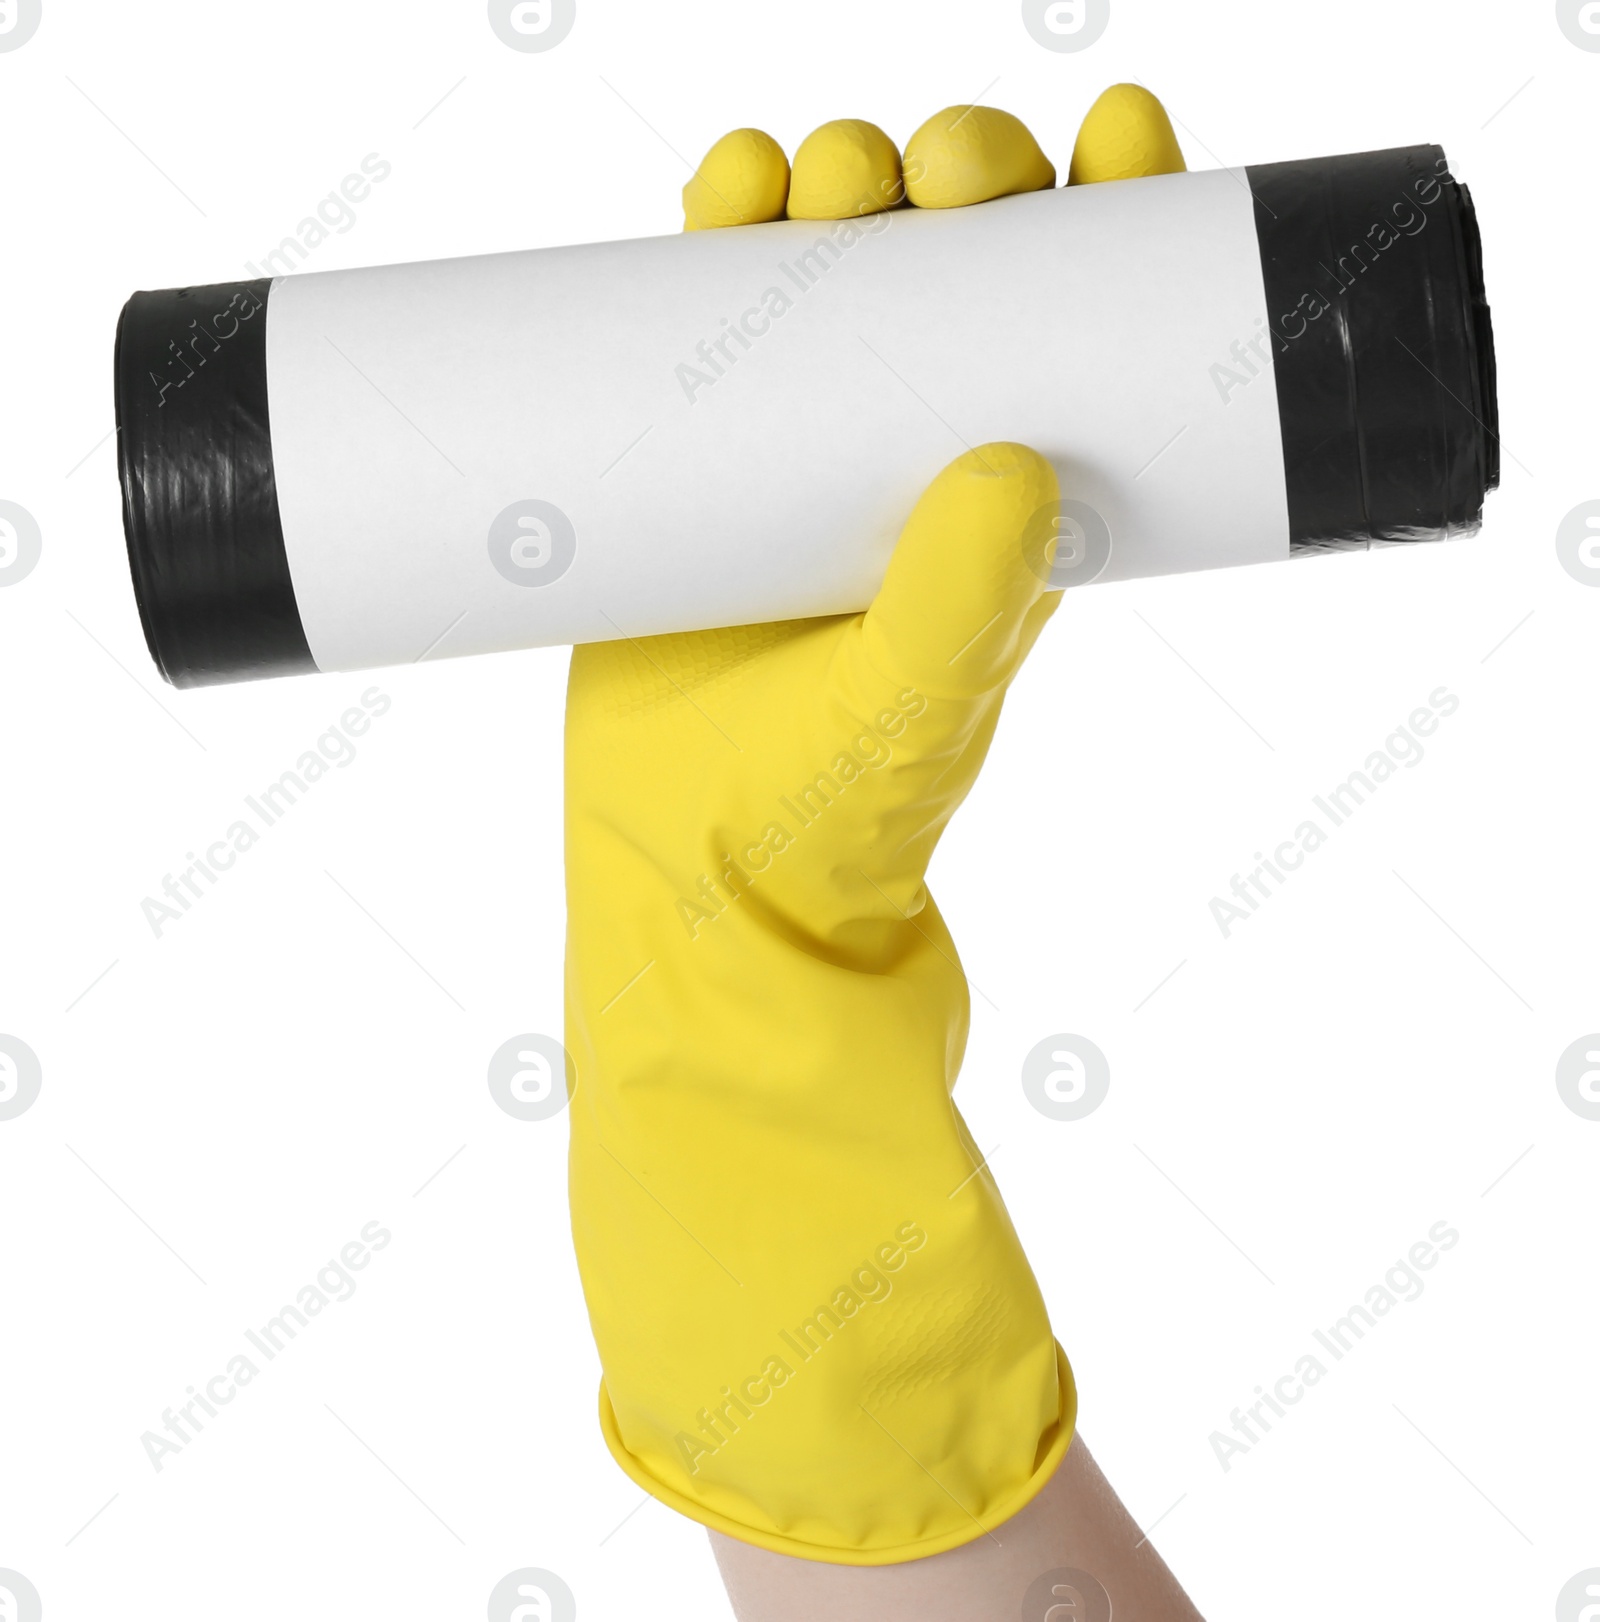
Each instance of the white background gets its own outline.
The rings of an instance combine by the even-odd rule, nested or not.
[[[0,595],[4,860],[0,873],[0,1026],[40,1055],[41,1097],[0,1129],[0,1565],[28,1575],[52,1617],[480,1617],[493,1583],[519,1565],[559,1571],[587,1618],[727,1616],[703,1532],[639,1494],[604,1453],[594,1415],[597,1371],[566,1233],[563,1121],[518,1123],[491,1101],[484,1066],[511,1034],[560,1030],[562,650],[175,694],[146,657],[123,556],[111,429],[111,335],[130,290],[239,278],[372,151],[394,172],[307,264],[322,269],[673,230],[686,169],[725,128],[759,123],[790,149],[824,118],[868,116],[901,141],[935,108],[980,99],[1022,114],[1064,171],[1079,117],[1105,84],[1136,77],[1166,97],[1196,168],[1437,140],[1478,200],[1499,346],[1506,474],[1479,539],[1072,592],[1012,697],[987,774],[940,853],[933,880],[979,992],[960,1102],[1006,1193],[1079,1376],[1083,1435],[1212,1619],[1550,1615],[1562,1584],[1600,1561],[1594,1216],[1600,1128],[1562,1105],[1556,1057],[1600,1023],[1594,663],[1600,599],[1558,566],[1556,525],[1597,489],[1593,291],[1599,57],[1571,45],[1548,4],[1350,0],[1336,8],[1118,0],[1105,37],[1081,55],[1036,46],[1012,4],[580,4],[572,36],[543,56],[503,47],[477,5],[45,4],[38,36],[0,64],[0,494],[39,520],[43,561]],[[158,1475],[139,1441],[372,1219],[393,1231],[350,1301],[332,1307]],[[376,681],[393,705],[335,770],[159,940],[140,906]],[[1287,885],[1225,941],[1207,906],[1442,684],[1461,707]],[[1208,1441],[1441,1219],[1461,1242],[1274,1432],[1223,1472]],[[1053,1032],[1085,1033],[1111,1058],[1111,1097],[1084,1122],[1046,1122],[1022,1095],[1021,1058]]]

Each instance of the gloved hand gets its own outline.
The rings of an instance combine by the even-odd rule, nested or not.
[[[1024,528],[1059,493],[1052,466],[1026,446],[998,442],[963,454],[937,477],[909,516],[879,595],[866,614],[580,646],[572,654],[566,731],[567,1043],[573,1062],[571,1208],[579,1263],[603,1368],[601,1424],[618,1462],[647,1491],[707,1525],[782,1553],[853,1564],[887,1564],[959,1546],[1016,1513],[1049,1478],[1070,1441],[1076,1404],[1071,1375],[996,1186],[951,1099],[969,1025],[968,984],[923,876],[936,844],[984,762],[1008,687],[1057,603],[1023,553]],[[840,218],[887,207],[901,197],[901,158],[872,124],[825,124],[798,149],[792,176],[776,142],[754,130],[719,141],[684,192],[688,229],[782,217]],[[951,108],[929,120],[907,143],[904,188],[914,206],[953,207],[1054,184],[1055,172],[1018,120],[988,108]],[[1098,101],[1080,133],[1070,179],[1086,182],[1183,168],[1165,112],[1145,91],[1119,85]]]

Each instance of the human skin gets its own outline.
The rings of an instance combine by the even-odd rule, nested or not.
[[[1036,1591],[1047,1572],[1084,1572],[1102,1587],[1117,1622],[1200,1622],[1200,1614],[1105,1478],[1079,1434],[1045,1487],[1019,1513],[957,1549],[898,1564],[859,1566],[793,1558],[712,1530],[713,1551],[739,1622],[989,1622],[1098,1622],[1097,1603],[1073,1577]],[[902,176],[894,149],[876,127],[851,119],[824,125],[802,143],[786,186],[782,150],[758,131],[738,131],[715,145],[685,191],[686,229],[722,228],[779,217],[845,219],[905,196],[914,206],[969,206],[1003,194],[1053,185],[1055,171],[1021,123],[992,109],[952,109],[929,120],[907,143]],[[1102,96],[1085,120],[1071,161],[1070,183],[1079,184],[1180,170],[1184,164],[1160,102],[1134,86],[1117,86]]]
[[[1068,1593],[1022,1609],[1037,1578],[1066,1569],[1089,1574],[1105,1589],[1115,1622],[1201,1622],[1201,1615],[1121,1502],[1078,1434],[1046,1487],[1026,1508],[984,1537],[949,1552],[895,1565],[859,1568],[794,1559],[712,1532],[712,1545],[731,1603],[741,1622],[997,1622],[1099,1622],[1091,1600],[1085,1609]]]

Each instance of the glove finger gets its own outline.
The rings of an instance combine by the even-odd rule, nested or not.
[[[1168,115],[1160,100],[1140,85],[1123,83],[1108,88],[1091,107],[1080,128],[1069,170],[1068,185],[1182,172],[1187,168]]]
[[[783,150],[773,138],[760,130],[747,128],[733,131],[719,139],[710,149],[682,192],[686,231],[719,228],[783,218],[790,185],[790,169]]]
[[[1052,187],[1056,181],[1056,171],[1025,124],[1007,112],[982,106],[944,108],[918,128],[906,145],[903,165],[907,195],[918,208],[964,207],[1000,196]]]
[[[1040,527],[1040,513],[1052,510],[1058,495],[1057,477],[1049,461],[1027,446],[1001,442],[978,447],[948,465],[923,494],[901,534],[881,589],[861,623],[865,655],[882,673],[936,697],[978,697],[1002,688],[1014,675],[1032,639],[1025,640],[1029,617],[1044,592],[1050,561],[1027,543],[1036,535],[1047,533],[1046,550],[1054,545],[1054,529]]]
[[[904,197],[899,149],[879,127],[861,119],[832,120],[812,132],[795,152],[786,212],[793,219],[835,220],[879,212],[896,206]]]

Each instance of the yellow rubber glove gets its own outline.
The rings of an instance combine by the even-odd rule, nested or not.
[[[1050,464],[1021,444],[987,444],[957,459],[934,481],[908,519],[879,595],[866,614],[582,646],[572,654],[566,734],[567,1040],[574,1067],[570,1191],[578,1260],[603,1367],[601,1425],[618,1462],[649,1493],[716,1529],[787,1554],[860,1565],[895,1562],[958,1546],[1015,1514],[1048,1479],[1070,1441],[1076,1406],[1071,1374],[993,1179],[951,1100],[969,1026],[968,984],[923,876],[937,842],[984,761],[1007,688],[1057,602],[1024,557],[1023,529],[1059,491]],[[684,194],[690,226],[704,228],[791,211],[820,219],[895,200],[901,159],[875,127],[854,120],[817,130],[798,151],[793,177],[771,138],[742,130],[718,143]],[[1003,112],[949,108],[909,141],[904,168],[911,199],[945,207],[1054,183],[1054,172],[1024,127]],[[1164,111],[1144,91],[1119,86],[1089,115],[1074,163],[1131,174],[1181,166]]]

